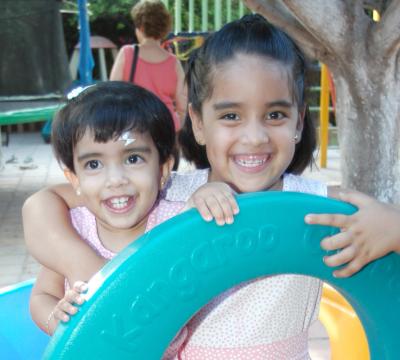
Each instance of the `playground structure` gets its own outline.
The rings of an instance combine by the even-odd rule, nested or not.
[[[348,214],[354,211],[353,207],[339,201],[306,194],[271,192],[271,193],[242,195],[239,200],[241,211],[233,225],[226,229],[204,222],[194,210],[174,218],[156,228],[133,243],[110,262],[90,281],[87,301],[68,326],[59,326],[45,354],[45,358],[56,359],[93,358],[106,359],[112,356],[124,359],[133,355],[137,358],[158,359],[173,336],[194,312],[219,293],[241,282],[261,276],[288,273],[302,274],[320,278],[340,291],[357,312],[366,332],[371,359],[398,359],[396,328],[400,319],[399,303],[400,283],[396,280],[400,267],[400,255],[392,254],[369,265],[350,279],[337,279],[332,277],[331,270],[320,260],[325,253],[319,246],[320,239],[338,231],[334,228],[304,224],[304,215],[310,212],[339,212]],[[368,351],[365,340],[350,306],[328,288],[324,288],[331,293],[323,297],[320,316],[330,334],[332,359],[368,359]],[[11,329],[11,322],[0,320],[0,339],[3,343],[0,352],[9,349],[10,334],[23,333]],[[30,349],[16,346],[21,353]],[[0,297],[3,306],[7,296]],[[333,309],[324,309],[324,302]],[[14,323],[20,324],[16,313]],[[198,229],[194,235],[192,228]],[[96,342],[91,341],[95,335]]]
[[[332,359],[373,359],[393,360],[398,358],[397,327],[400,320],[400,284],[397,278],[400,270],[400,255],[391,254],[374,262],[349,279],[333,279],[331,271],[321,260],[326,253],[318,246],[321,239],[338,231],[332,227],[304,225],[304,215],[310,212],[352,213],[355,209],[350,205],[336,200],[298,193],[269,192],[261,194],[246,194],[239,197],[241,211],[232,226],[225,228],[203,221],[194,209],[162,224],[130,245],[110,262],[90,281],[85,303],[67,326],[59,326],[46,351],[44,359],[65,359],[86,358],[107,359],[111,356],[121,358],[158,359],[179,328],[201,307],[219,293],[237,284],[260,276],[291,273],[318,277],[341,292],[348,303],[331,288],[325,286],[320,316],[330,336]],[[44,347],[43,335],[30,322],[25,299],[22,303],[14,297],[17,292],[13,290],[0,296],[1,312],[0,323],[0,358],[7,358],[14,353],[13,359],[24,358],[21,354],[38,352],[37,347]],[[32,334],[24,346],[20,346],[20,334],[27,334],[27,329],[32,329]],[[6,311],[10,308],[22,310],[12,315]],[[26,284],[21,290],[30,291]],[[25,310],[20,304],[25,302]],[[353,307],[361,322],[355,315]]]

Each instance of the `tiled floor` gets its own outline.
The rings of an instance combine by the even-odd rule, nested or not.
[[[31,194],[45,186],[63,181],[63,175],[52,155],[50,146],[45,144],[38,133],[19,133],[10,135],[10,145],[2,147],[4,167],[0,173],[0,287],[31,278],[36,275],[38,268],[37,264],[28,253],[24,244],[21,217],[21,210],[24,200]],[[32,164],[37,165],[35,169],[20,170],[20,166],[27,166]],[[12,163],[6,163],[13,156],[17,159]]]
[[[24,201],[29,195],[48,185],[63,182],[64,178],[62,173],[52,154],[50,145],[44,143],[39,133],[19,133],[11,135],[9,145],[2,148],[4,167],[0,172],[0,288],[7,285],[16,283],[36,276],[39,266],[28,253],[24,244],[21,217],[21,208]],[[312,172],[307,171],[306,176],[316,178],[334,185],[340,184],[339,151],[330,149],[328,160],[328,168],[321,171],[315,168]],[[311,330],[310,336],[311,348],[311,353],[313,360],[329,359],[329,348],[326,334],[321,324],[317,323]],[[38,167],[24,170],[19,167],[35,164]],[[10,163],[6,163],[14,156],[16,160]]]

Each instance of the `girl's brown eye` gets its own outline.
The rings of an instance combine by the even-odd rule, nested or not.
[[[233,113],[228,113],[230,114],[226,114],[222,116],[222,119],[227,120],[238,120],[238,118],[239,118],[237,114]]]
[[[142,157],[138,155],[130,155],[127,160],[128,163],[133,165],[136,164],[142,163],[144,161]]]
[[[268,113],[267,118],[273,120],[280,120],[286,117],[287,116],[283,113],[279,111],[275,111],[275,112]]]
[[[91,170],[95,170],[99,168],[100,164],[101,163],[97,160],[91,160],[86,163],[85,168],[87,168]]]

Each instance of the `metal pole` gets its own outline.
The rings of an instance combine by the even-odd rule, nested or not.
[[[221,0],[216,0],[214,4],[214,30],[216,31],[220,29],[222,24],[221,13]]]
[[[177,34],[182,31],[182,25],[181,21],[182,9],[181,10],[182,5],[181,0],[175,0],[175,34]]]
[[[194,0],[189,0],[189,27],[188,31],[191,32],[195,31],[194,30]]]
[[[94,62],[92,53],[90,45],[90,30],[87,11],[87,4],[86,0],[78,0],[79,16],[80,36],[79,34],[80,42],[80,52],[79,67],[80,83],[85,86],[93,83],[92,71],[94,66]]]
[[[227,22],[231,22],[232,18],[232,1],[230,0],[226,0],[226,18]]]
[[[244,14],[244,5],[242,1],[240,0],[239,1],[239,18],[241,18]]]
[[[201,28],[203,32],[207,32],[208,30],[208,0],[202,0],[202,6],[201,10],[202,16],[202,26]]]
[[[327,168],[327,155],[328,141],[329,133],[328,135],[329,125],[329,89],[328,70],[325,64],[321,64],[321,75],[320,106],[320,164],[321,168]]]

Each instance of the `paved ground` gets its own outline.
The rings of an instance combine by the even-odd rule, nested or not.
[[[4,167],[0,172],[0,288],[12,284],[35,277],[38,270],[38,265],[28,253],[24,244],[21,220],[21,208],[24,201],[29,195],[46,186],[64,181],[63,175],[52,154],[50,145],[44,143],[39,133],[17,133],[11,135],[9,145],[2,148]],[[333,185],[340,184],[339,151],[330,148],[328,158],[328,168],[319,171],[316,167],[313,171],[307,171],[305,175],[310,177],[319,179]],[[325,332],[320,324],[316,324],[311,331],[312,360],[329,359],[328,343]],[[7,163],[7,160],[15,160]]]

